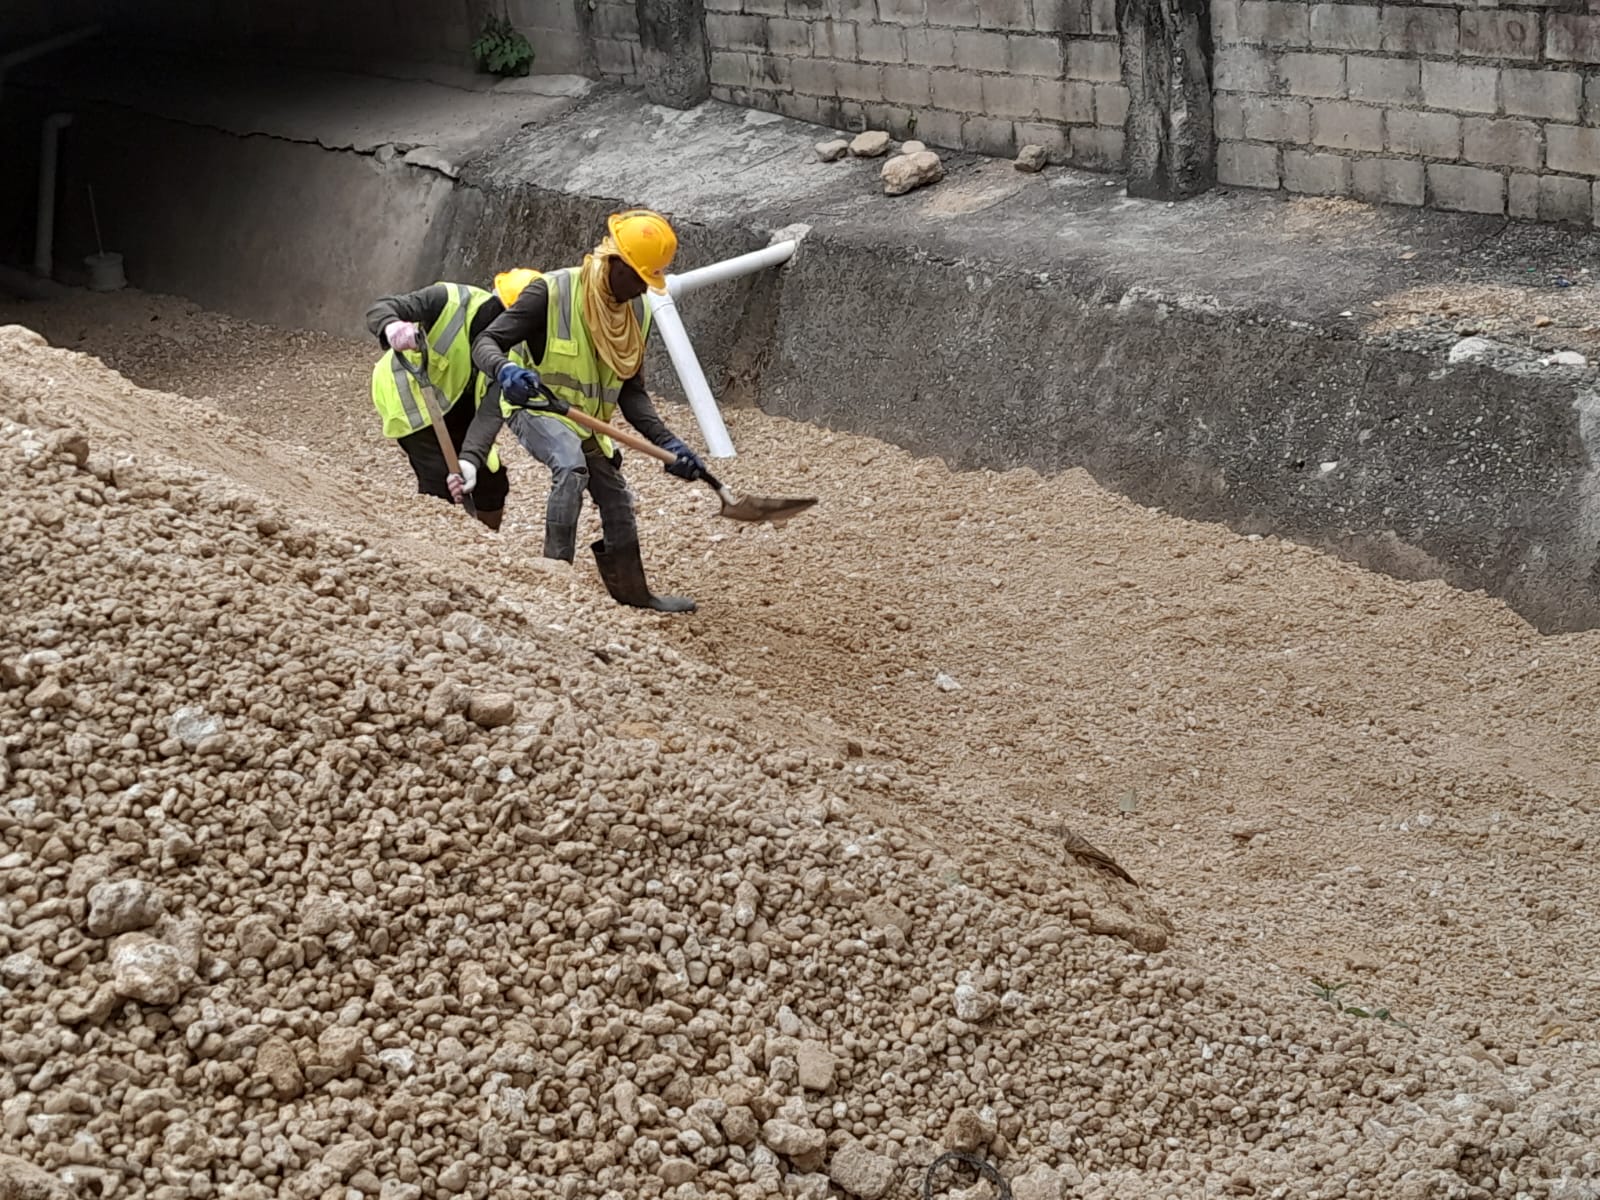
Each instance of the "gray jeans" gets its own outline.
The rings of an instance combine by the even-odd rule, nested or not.
[[[583,438],[556,418],[520,411],[511,416],[508,424],[523,448],[551,471],[552,483],[547,503],[546,526],[562,529],[575,527],[582,510],[583,492],[587,489],[600,511],[604,541],[612,547],[638,543],[633,494],[622,474],[620,450],[614,461],[601,454],[594,438]]]

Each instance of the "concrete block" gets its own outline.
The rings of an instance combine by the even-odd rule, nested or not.
[[[1442,159],[1455,159],[1460,157],[1461,143],[1461,119],[1451,114],[1422,112],[1391,109],[1385,115],[1386,148],[1394,153]]]
[[[1096,89],[1088,83],[1074,81],[1058,82],[1041,83],[1039,91],[1040,114],[1045,120],[1073,124],[1092,124],[1095,120],[1094,98]]]
[[[1317,195],[1348,195],[1350,191],[1350,159],[1338,155],[1311,152],[1288,148],[1283,155],[1283,187],[1292,192]]]
[[[1539,170],[1542,155],[1539,125],[1525,120],[1505,119],[1470,118],[1463,122],[1463,146],[1462,157],[1466,162],[1487,165],[1516,167],[1531,170]]]
[[[883,99],[891,104],[916,107],[929,105],[931,101],[931,73],[926,68],[901,66],[884,66],[881,71]]]
[[[1545,130],[1547,167],[1551,171],[1600,177],[1600,129],[1560,125],[1546,125]]]
[[[1007,39],[1007,69],[1010,73],[1057,79],[1062,77],[1064,68],[1063,49],[1061,39],[1053,36],[1011,35]]]
[[[1312,5],[1310,12],[1310,45],[1319,48],[1349,50],[1379,50],[1382,38],[1378,6],[1348,3],[1330,3]]]
[[[1539,59],[1542,41],[1539,14],[1525,10],[1507,12],[1487,9],[1468,9],[1461,12],[1459,49],[1463,55],[1504,59]]]
[[[796,59],[791,68],[791,85],[796,93],[817,98],[830,97],[836,94],[835,64],[827,60],[815,58]]]
[[[1351,195],[1366,202],[1416,206],[1423,205],[1425,193],[1423,164],[1412,160],[1381,158],[1360,158],[1351,163]]]
[[[1118,169],[1124,164],[1125,151],[1123,131],[1106,128],[1074,127],[1070,134],[1073,161],[1080,166],[1104,169]]]
[[[1498,73],[1494,68],[1428,61],[1422,64],[1422,86],[1425,103],[1433,108],[1492,114],[1498,111]]]
[[[1545,57],[1552,61],[1592,63],[1600,63],[1600,16],[1587,16],[1563,13],[1547,14],[1544,44]]]
[[[825,15],[836,21],[844,21],[857,23],[877,21],[877,7],[876,0],[826,0]],[[805,3],[814,3],[816,0],[801,0]],[[798,11],[789,15],[799,16]],[[797,0],[789,0],[792,5]]]
[[[1591,184],[1587,180],[1555,175],[1538,176],[1537,219],[1542,221],[1563,222],[1587,225],[1591,220]]]
[[[1033,19],[1032,28],[1035,32],[1056,35],[1065,34],[1079,36],[1089,35],[1092,31],[1091,0],[1033,0]]]
[[[1019,146],[1038,145],[1046,151],[1047,161],[1053,164],[1060,164],[1069,161],[1071,156],[1069,131],[1060,125],[1043,123],[1018,122],[1016,126],[1016,136]]]
[[[814,20],[830,19],[834,16],[829,0],[787,0],[785,7],[785,15],[793,19]],[[849,0],[853,4],[860,4],[869,16],[876,11],[870,0]]]
[[[809,57],[811,53],[811,22],[784,18],[768,18],[767,23],[767,47],[775,55],[793,57]]]
[[[783,92],[774,94],[772,98],[776,111],[789,118],[814,124],[830,124],[824,119],[823,102],[819,97],[798,92]]]
[[[1240,42],[1279,46],[1303,47],[1309,43],[1310,5],[1292,0],[1241,0],[1237,14],[1238,35]]]
[[[1512,175],[1508,182],[1507,215],[1516,219],[1536,220],[1538,216],[1539,179],[1537,175],[1517,173]]]
[[[882,87],[879,75],[880,68],[875,65],[857,63],[837,62],[833,67],[835,83],[834,94],[841,99],[863,102],[875,102],[882,100]]]
[[[1600,126],[1600,73],[1588,75],[1585,82],[1585,97],[1582,118],[1582,123]]]
[[[879,20],[886,23],[911,24],[926,24],[925,0],[878,0],[878,12]]]
[[[1118,42],[1101,40],[1073,40],[1068,43],[1066,75],[1071,78],[1102,82],[1120,82],[1122,78],[1121,71],[1120,48]]]
[[[1217,172],[1218,182],[1225,185],[1254,188],[1277,189],[1280,185],[1277,147],[1245,144],[1225,140],[1219,144],[1217,155]]]
[[[1039,120],[1042,116],[1042,102],[1041,81],[1032,78],[985,74],[982,78],[982,112],[994,116],[1015,119]]]
[[[1116,0],[1091,0],[1091,33],[1101,36],[1115,36],[1119,34],[1116,12]]]
[[[987,116],[971,116],[963,122],[961,134],[962,148],[974,152],[1000,157],[1014,157],[1017,149],[1015,124],[1009,120]]]
[[[1227,94],[1217,94],[1213,104],[1213,119],[1215,135],[1220,141],[1237,141],[1244,139],[1244,127],[1243,106],[1245,98],[1240,96]]]
[[[971,28],[978,26],[980,20],[978,0],[925,0],[926,23],[931,26]],[[959,144],[959,136],[955,144]]]
[[[1271,91],[1271,56],[1267,51],[1255,46],[1231,46],[1217,49],[1214,61],[1214,84],[1219,90],[1263,93]],[[1071,69],[1069,51],[1069,74]]]
[[[1130,102],[1129,91],[1123,84],[1104,84],[1094,87],[1095,101],[1095,122],[1100,125],[1121,128],[1125,125]]]
[[[1303,145],[1311,141],[1311,105],[1309,101],[1283,98],[1247,97],[1243,103],[1245,137],[1252,141],[1287,142]]]
[[[982,88],[983,77],[973,72],[964,70],[936,70],[931,72],[930,95],[932,107],[961,113],[978,114],[984,111]]]
[[[1458,42],[1457,9],[1435,9],[1401,5],[1382,8],[1380,20],[1382,38],[1381,49],[1388,52],[1412,54],[1449,55],[1456,53]]]
[[[1422,99],[1420,63],[1415,59],[1351,56],[1347,64],[1347,94],[1351,100],[1377,104],[1409,105],[1420,104]]]
[[[626,81],[636,80],[638,73],[638,43],[633,41],[598,38],[593,42],[597,70],[604,76],[619,78]]]
[[[787,15],[787,5],[786,0],[744,0],[742,10],[747,14],[765,16],[782,16]]]
[[[1506,209],[1505,180],[1500,172],[1478,167],[1432,163],[1427,165],[1427,177],[1430,200],[1435,207],[1456,211],[1500,214]]]
[[[1005,72],[1007,60],[1006,35],[976,30],[969,31],[963,30],[955,33],[957,65],[969,70],[995,72]]]
[[[1012,31],[1029,31],[1033,27],[1030,0],[979,0],[979,23],[982,28]]]
[[[964,118],[962,114],[932,109],[924,109],[916,111],[916,136],[931,146],[946,149],[958,149],[962,146],[961,129]]]
[[[1582,77],[1573,71],[1555,70],[1527,70],[1507,68],[1501,72],[1501,99],[1504,110],[1508,115],[1532,117],[1575,124],[1579,119],[1582,97]]]
[[[624,39],[637,39],[639,34],[637,10],[633,5],[603,3],[596,6],[592,14],[592,30],[596,36]]]
[[[812,23],[812,51],[814,56],[846,61],[858,58],[857,26],[851,23],[829,20]]]
[[[1213,0],[1211,7],[1211,31],[1214,45],[1221,46],[1240,42],[1240,27],[1239,16],[1240,0]]]
[[[906,62],[905,27],[897,25],[873,23],[859,25],[855,28],[859,59],[865,62],[888,63],[901,63]]]
[[[948,68],[956,66],[959,61],[956,54],[956,32],[951,29],[928,27],[907,27],[904,31],[907,62],[923,66]]]
[[[1311,143],[1328,148],[1371,152],[1384,150],[1383,109],[1347,101],[1323,100],[1312,104],[1311,123]]]
[[[1314,53],[1294,53],[1281,55],[1277,63],[1276,76],[1282,89],[1292,95],[1316,98],[1338,98],[1346,95],[1346,61],[1343,55]],[[1264,87],[1252,90],[1269,90]]]
[[[707,12],[704,19],[707,40],[713,51],[728,51],[763,50],[767,49],[766,18],[739,14],[711,13]]]

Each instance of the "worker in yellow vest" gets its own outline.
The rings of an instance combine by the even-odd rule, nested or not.
[[[676,252],[677,238],[669,223],[656,212],[634,210],[610,217],[607,236],[579,267],[541,273],[522,268],[497,275],[494,286],[505,309],[473,342],[473,359],[481,372],[499,382],[500,403],[480,407],[461,450],[462,475],[450,477],[453,490],[462,494],[482,486],[487,455],[502,422],[507,422],[521,444],[552,472],[552,484],[546,508],[544,555],[572,562],[584,490],[593,497],[601,515],[602,539],[591,546],[603,583],[618,603],[668,612],[693,611],[691,598],[652,595],[644,575],[632,493],[621,472],[621,454],[609,438],[597,436],[561,415],[569,406],[608,422],[618,410],[643,437],[677,455],[666,471],[692,481],[705,469],[699,457],[662,422],[643,384],[643,358],[651,320],[643,298],[647,288],[665,288],[665,272]],[[509,350],[526,345],[531,368],[514,362]]]
[[[498,404],[498,385],[476,368],[471,357],[471,341],[504,312],[500,299],[489,291],[463,284],[439,282],[415,292],[378,299],[367,312],[367,325],[385,351],[372,370],[372,401],[383,421],[383,434],[397,442],[413,466],[418,492],[454,501],[447,482],[448,468],[421,393],[421,385],[395,357],[402,354],[433,383],[448,434],[458,453],[477,409],[489,399],[491,408]],[[499,530],[510,485],[496,449],[490,446],[474,496],[477,518],[490,529]],[[519,347],[514,358],[526,363],[526,351]],[[421,355],[424,338],[428,353]]]

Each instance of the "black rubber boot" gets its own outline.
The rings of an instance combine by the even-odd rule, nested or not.
[[[576,525],[553,525],[546,522],[543,557],[569,562],[575,559]]]
[[[602,540],[593,543],[591,547],[599,573],[610,595],[620,604],[670,613],[693,612],[696,602],[686,597],[652,595],[646,581],[638,542],[610,547]]]

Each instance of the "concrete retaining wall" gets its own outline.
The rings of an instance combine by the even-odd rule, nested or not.
[[[1122,82],[1114,0],[708,0],[706,22],[713,96],[844,129],[881,128],[939,146],[1010,156],[1026,143],[1045,145],[1055,161],[1102,167],[1121,165],[1128,96]]]
[[[1456,4],[1304,3],[1297,0],[1213,0],[1219,182],[1311,194],[1348,195],[1373,201],[1591,225],[1600,202],[1600,85],[1590,73],[1600,60],[1600,17],[1517,3],[1488,8]]]

